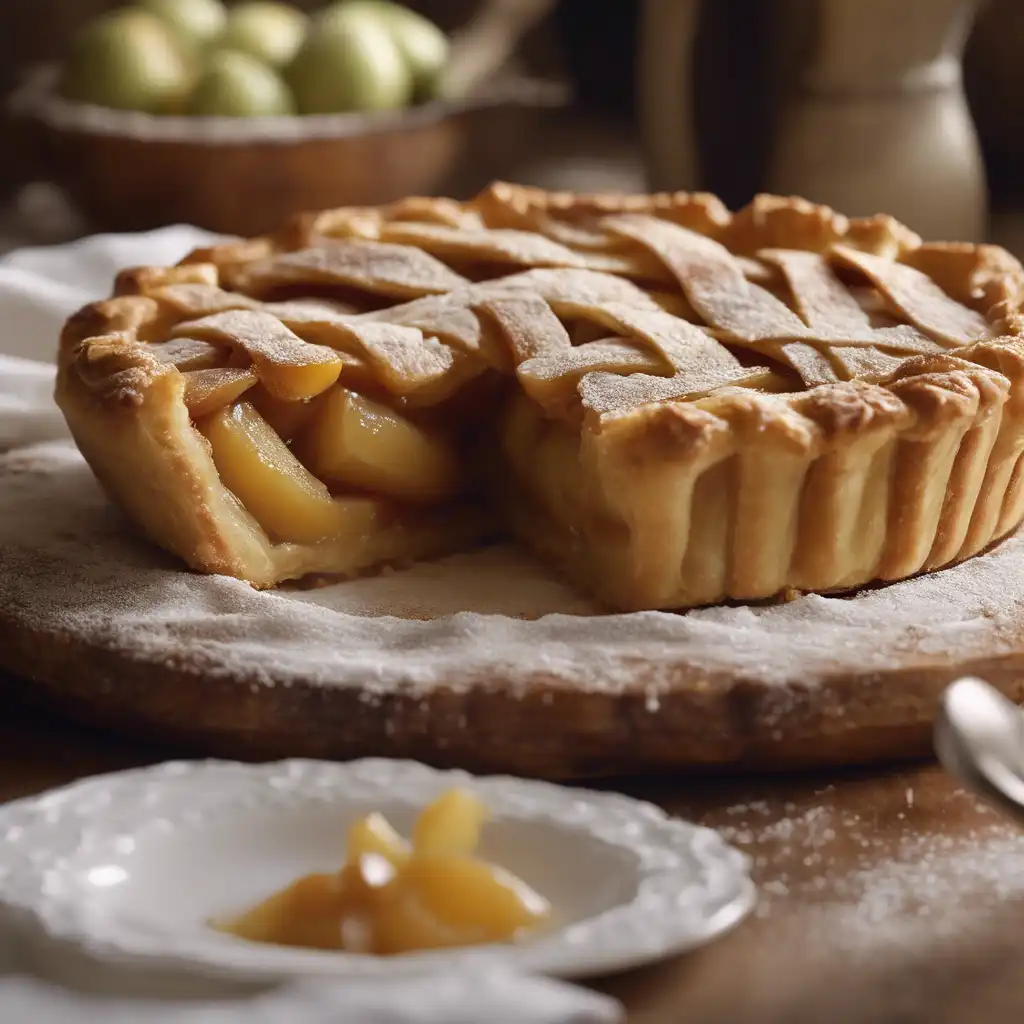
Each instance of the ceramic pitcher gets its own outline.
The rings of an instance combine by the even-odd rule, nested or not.
[[[786,34],[799,35],[810,25],[808,45],[793,78],[794,86],[779,111],[763,190],[784,194],[799,194],[857,216],[888,211],[928,238],[974,240],[985,234],[986,190],[978,144],[962,88],[961,53],[975,13],[975,0],[817,0],[794,3],[775,1],[780,27],[779,37],[764,44],[783,47]],[[699,174],[693,130],[692,62],[690,57],[700,0],[645,0],[641,56],[641,118],[652,182],[657,187],[716,188]],[[785,47],[788,53],[799,53],[802,47]]]

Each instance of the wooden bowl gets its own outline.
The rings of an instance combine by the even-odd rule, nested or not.
[[[498,80],[472,99],[431,103],[398,112],[247,119],[160,117],[69,102],[56,95],[54,67],[36,69],[12,100],[12,109],[27,127],[38,154],[41,174],[65,188],[97,230],[131,231],[175,223],[190,223],[216,232],[249,236],[270,231],[295,212],[347,205],[374,205],[412,194],[458,194],[482,185],[523,149],[524,135],[541,111],[564,105],[567,91],[558,84],[517,77]]]

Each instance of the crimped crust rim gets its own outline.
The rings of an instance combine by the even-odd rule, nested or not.
[[[155,314],[155,303],[140,293],[171,278],[176,283],[216,283],[222,273],[281,252],[294,251],[314,242],[327,222],[355,224],[361,237],[373,233],[375,223],[432,209],[453,217],[481,210],[502,210],[519,217],[537,213],[565,216],[628,212],[689,217],[699,223],[698,229],[738,253],[781,247],[818,251],[839,243],[925,269],[944,256],[957,260],[960,299],[983,304],[985,318],[1005,335],[932,359],[910,356],[888,376],[868,384],[857,380],[822,384],[799,391],[773,394],[757,406],[762,428],[793,434],[795,418],[808,419],[824,434],[856,435],[858,425],[876,427],[884,416],[894,427],[906,419],[904,411],[880,402],[872,388],[884,388],[914,410],[922,433],[939,430],[954,416],[965,414],[964,375],[973,375],[976,386],[1007,390],[1014,383],[994,367],[1010,358],[1024,379],[1024,318],[1019,311],[1024,292],[1024,266],[999,246],[964,243],[923,243],[919,236],[887,214],[854,219],[802,198],[760,194],[734,214],[710,193],[669,192],[637,195],[614,193],[581,194],[541,189],[498,181],[467,202],[413,196],[382,207],[352,208],[297,215],[272,235],[222,243],[190,252],[174,268],[157,266],[131,268],[118,273],[112,298],[89,304],[70,319],[61,337],[61,364],[71,369],[95,344],[112,345],[111,335],[121,335],[123,344],[135,343],[139,331]],[[751,402],[741,388],[723,388],[713,396],[727,418],[741,418]],[[134,371],[163,369],[135,351]],[[640,408],[599,414],[616,419],[639,415]],[[125,392],[112,380],[110,390],[121,401]],[[935,359],[948,359],[945,369],[935,369]],[[673,405],[693,404],[691,400],[669,401]],[[69,347],[78,349],[78,357],[69,358]],[[849,384],[866,384],[851,390]]]

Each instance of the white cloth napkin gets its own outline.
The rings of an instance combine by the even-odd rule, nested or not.
[[[5,973],[0,949],[0,1022],[7,1024],[195,1024],[439,1024],[615,1024],[623,1019],[620,1004],[581,988],[548,979],[499,973],[467,976],[444,975],[400,980],[359,980],[287,986],[258,997],[202,1004],[90,996],[18,973]],[[213,237],[188,226],[175,226],[144,234],[96,236],[68,245],[17,250],[0,260],[0,451],[68,436],[64,422],[52,399],[56,344],[63,321],[81,305],[108,296],[115,273],[125,266],[172,263]]]
[[[67,432],[62,418],[52,401],[53,369],[58,336],[65,318],[89,302],[108,296],[117,270],[131,265],[173,263],[191,249],[208,243],[212,236],[193,227],[175,226],[144,234],[97,236],[66,245],[20,249],[0,259],[0,450],[63,437]]]

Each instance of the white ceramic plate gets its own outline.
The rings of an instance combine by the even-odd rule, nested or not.
[[[72,942],[79,950],[110,962],[252,981],[312,975],[409,973],[480,961],[538,973],[575,978],[628,968],[705,944],[744,918],[755,900],[746,857],[711,831],[667,816],[658,808],[625,797],[505,777],[477,778],[406,762],[366,760],[345,764],[295,760],[257,766],[218,761],[181,762],[99,777],[0,808],[0,903],[15,925],[49,941]],[[522,943],[385,958],[310,951],[250,943],[212,931],[205,924],[211,916],[244,909],[308,871],[337,869],[343,859],[347,824],[369,810],[381,810],[404,832],[428,800],[455,784],[478,791],[492,813],[481,852],[519,874],[553,902],[556,925]]]

